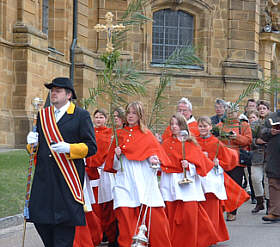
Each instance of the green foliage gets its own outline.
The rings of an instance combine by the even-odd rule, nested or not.
[[[159,84],[155,91],[151,113],[149,117],[148,124],[148,128],[152,129],[155,126],[160,122],[161,118],[161,114],[164,109],[164,102],[167,98],[163,94],[167,86],[171,84],[172,72],[170,65],[176,65],[176,69],[181,69],[187,65],[202,65],[203,63],[201,59],[195,55],[195,49],[191,46],[182,46],[184,47],[179,47],[175,49],[165,62],[161,73],[160,80]],[[178,67],[180,65],[183,67]]]
[[[20,150],[18,151],[13,151],[0,153],[0,214],[0,218],[17,214],[22,213],[24,204],[27,178],[27,174],[29,165],[29,157],[25,150]]]
[[[123,25],[125,26],[125,30],[115,33],[113,33],[113,42],[114,46],[116,49],[120,49],[123,41],[127,40],[127,32],[132,30],[135,26],[139,26],[149,21],[153,20],[149,18],[144,15],[144,6],[149,2],[151,1],[147,0],[132,0],[129,5],[127,9],[124,13],[122,17],[120,19],[118,23]]]
[[[121,54],[116,49],[111,53],[107,53],[102,55],[101,60],[105,63],[105,68],[102,74],[99,78],[98,83],[98,87],[102,89],[102,93],[99,97],[103,98],[107,96],[109,98],[110,104],[112,109],[116,107],[127,103],[127,96],[131,96],[138,95],[144,96],[146,92],[146,84],[149,82],[142,79],[142,75],[135,67],[132,62],[121,62],[119,58]]]
[[[165,66],[167,67],[170,65],[183,65],[181,66],[188,65],[202,65],[203,63],[203,62],[200,58],[195,55],[196,54],[196,50],[193,46],[189,45],[186,45],[182,47],[177,47],[168,58],[166,62],[165,61]]]
[[[242,92],[237,100],[234,104],[236,105],[240,104],[240,103],[243,99],[247,97],[255,91],[255,90],[263,88],[264,82],[261,80],[260,80],[250,83],[246,89],[242,91]]]
[[[117,23],[125,25],[125,30],[119,32],[113,33],[113,42],[115,49],[112,53],[106,53],[101,56],[101,61],[104,61],[105,69],[99,77],[97,89],[91,89],[90,97],[82,102],[86,109],[89,105],[96,105],[96,98],[109,99],[110,109],[110,113],[116,107],[126,105],[129,96],[145,96],[146,92],[146,86],[149,81],[144,79],[132,61],[121,61],[119,50],[123,41],[127,39],[127,32],[140,25],[153,20],[144,16],[144,7],[150,0],[132,0],[123,15]],[[154,93],[152,109],[148,122],[148,127],[153,129],[153,126],[158,124],[161,118],[160,116],[164,108],[164,100],[167,99],[163,95],[166,88],[171,82],[172,74],[170,69],[170,65],[175,65],[177,69],[183,68],[184,65],[202,65],[202,61],[195,55],[195,49],[191,46],[186,46],[175,49],[171,56],[166,61],[162,70],[159,84]],[[114,122],[112,116],[111,117],[112,124],[114,128]]]
[[[149,117],[148,124],[148,128],[151,129],[159,123],[160,119],[160,114],[164,109],[163,101],[166,99],[167,99],[163,94],[167,86],[170,82],[170,76],[165,75],[160,77],[160,81],[158,86],[155,91],[154,96],[155,94],[154,98],[151,113]]]
[[[262,81],[262,84],[260,88],[265,93],[272,95],[276,92],[279,92],[280,90],[280,78],[269,78],[269,79]]]
[[[89,97],[87,98],[82,98],[82,100],[80,101],[83,108],[87,110],[90,107],[88,106],[92,106],[97,107],[97,98],[102,92],[103,91],[102,88],[98,87],[94,88],[90,88],[88,89],[89,91]]]

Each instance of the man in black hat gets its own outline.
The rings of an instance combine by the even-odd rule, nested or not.
[[[85,170],[84,158],[95,154],[97,149],[95,139],[93,125],[89,113],[85,110],[76,106],[71,102],[71,98],[76,99],[76,96],[71,79],[62,77],[53,79],[52,83],[44,85],[50,90],[50,98],[51,106],[43,109],[39,112],[39,117],[37,123],[37,132],[30,132],[27,137],[27,141],[29,145],[38,146],[36,167],[34,176],[29,205],[29,217],[28,221],[33,222],[45,246],[50,247],[72,247],[75,233],[75,226],[81,225],[85,225],[85,217],[83,207],[84,202],[83,193],[83,185]]]

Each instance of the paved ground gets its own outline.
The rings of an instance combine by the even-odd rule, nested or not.
[[[255,215],[251,215],[250,211],[254,206],[248,202],[241,207],[238,214],[237,220],[234,222],[229,222],[227,223],[230,234],[231,239],[229,241],[216,245],[219,247],[244,247],[242,246],[251,247],[280,247],[280,223],[263,223],[261,219],[265,212]],[[22,247],[22,239],[23,225],[0,229],[0,247]],[[25,247],[44,247],[32,224],[27,224]]]

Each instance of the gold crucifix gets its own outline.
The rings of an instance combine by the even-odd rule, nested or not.
[[[114,25],[112,24],[113,18],[114,15],[110,12],[107,12],[105,16],[106,25],[97,24],[94,28],[97,32],[106,31],[107,33],[107,42],[106,51],[110,53],[114,50],[112,42],[112,32],[116,32],[121,31],[125,29],[125,26],[122,24],[118,25]]]

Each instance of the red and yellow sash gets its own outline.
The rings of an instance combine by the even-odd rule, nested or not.
[[[73,160],[67,159],[66,154],[54,152],[50,147],[51,143],[53,142],[57,143],[63,141],[63,139],[57,126],[54,114],[54,109],[52,106],[40,110],[40,119],[45,138],[48,145],[64,178],[75,200],[80,203],[84,204],[83,190],[81,184],[75,165]]]

